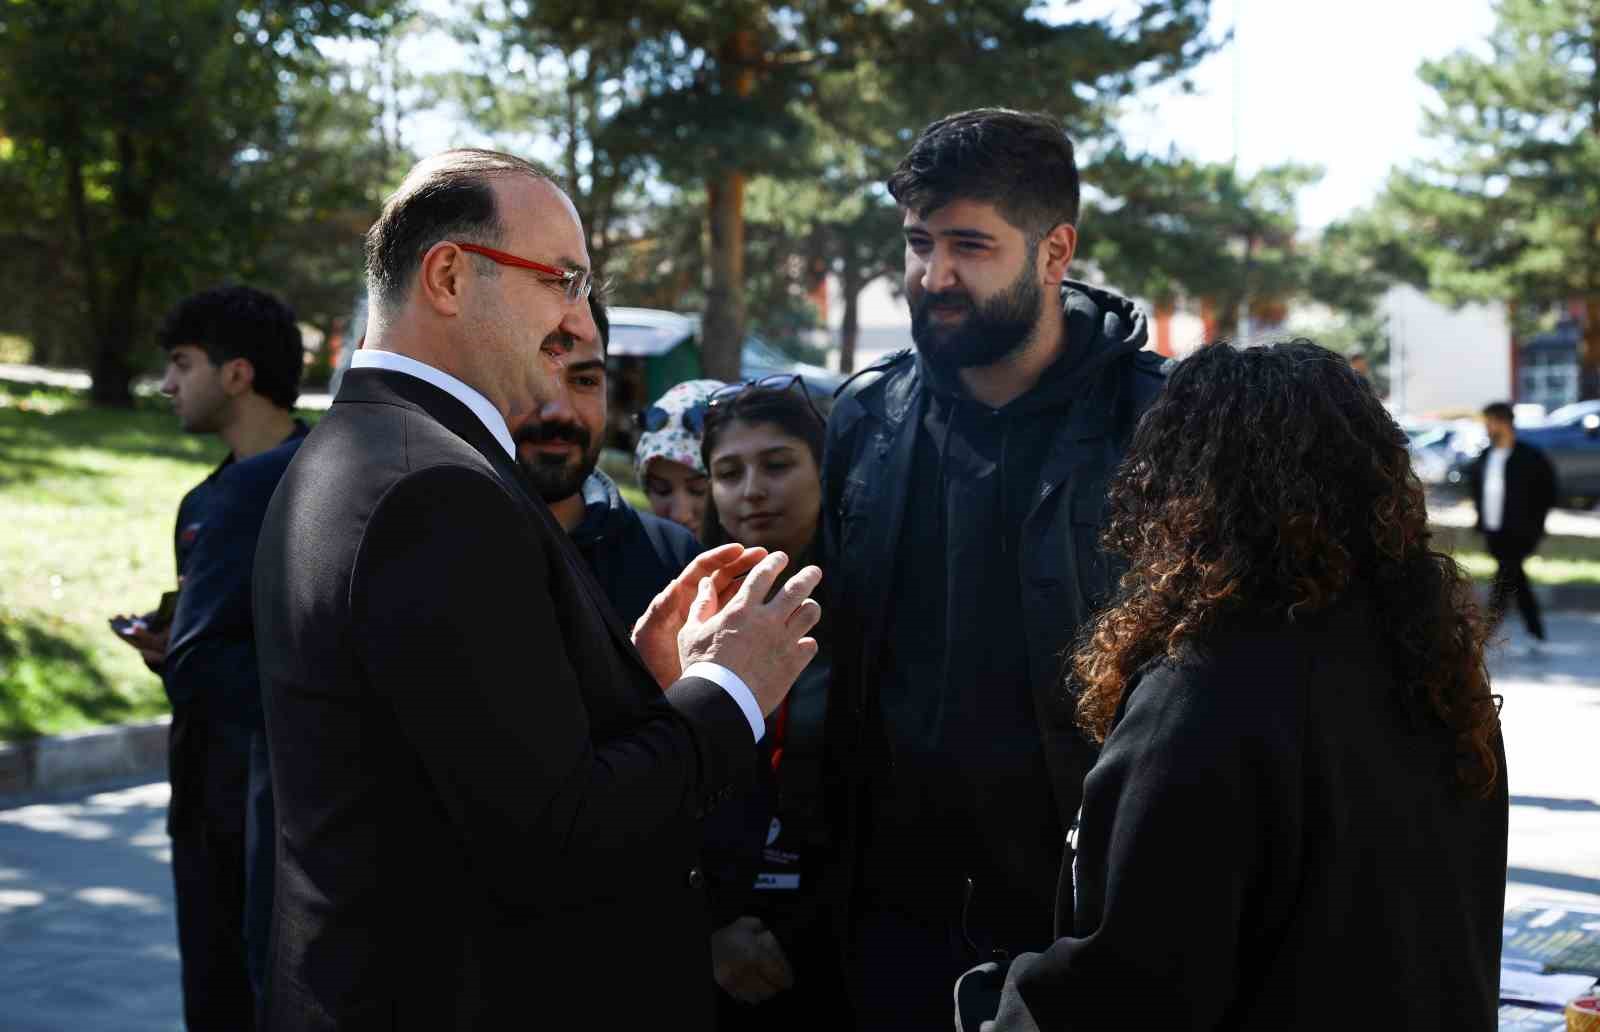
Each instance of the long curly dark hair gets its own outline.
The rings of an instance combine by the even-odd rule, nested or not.
[[[1211,345],[1181,362],[1137,429],[1110,491],[1104,546],[1131,563],[1115,598],[1087,628],[1071,661],[1080,689],[1077,718],[1097,741],[1108,733],[1125,689],[1145,663],[1180,653],[1230,627],[1286,624],[1327,610],[1356,590],[1367,597],[1414,717],[1445,725],[1458,743],[1458,777],[1467,788],[1487,792],[1499,774],[1493,744],[1500,721],[1482,658],[1486,633],[1466,578],[1452,558],[1432,549],[1422,488],[1411,469],[1406,437],[1366,383],[1343,358],[1303,338],[1264,346]]]

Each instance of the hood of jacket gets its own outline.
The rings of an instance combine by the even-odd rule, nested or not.
[[[595,469],[584,482],[581,491],[585,506],[582,520],[569,536],[581,548],[589,548],[620,533],[626,526],[626,510],[628,505],[614,481],[603,471]]]

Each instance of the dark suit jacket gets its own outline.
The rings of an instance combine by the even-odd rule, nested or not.
[[[700,815],[751,778],[757,752],[738,704],[708,680],[684,679],[662,694],[560,528],[494,439],[464,405],[420,379],[385,371],[355,369],[287,472],[267,514],[257,555],[255,613],[280,831],[267,1027],[278,1030],[623,1028],[671,1015],[675,1026],[706,1027],[712,1001],[702,877],[696,868]]]
[[[1505,471],[1505,494],[1499,535],[1524,543],[1530,551],[1543,536],[1545,519],[1556,500],[1557,480],[1554,468],[1547,457],[1537,448],[1520,440],[1515,442],[1507,459]],[[1478,514],[1477,529],[1484,533],[1482,518],[1485,473],[1489,450],[1485,449],[1468,467],[1474,503]]]
[[[1085,781],[1072,932],[1042,954],[1017,958],[997,1024],[1002,1032],[1156,1026],[1184,1030],[1495,1029],[1507,847],[1508,801],[1503,750],[1495,743],[1500,775],[1488,798],[1479,798],[1456,783],[1454,736],[1430,716],[1410,716],[1382,647],[1374,611],[1354,599],[1336,612],[1286,628],[1225,632],[1181,662],[1157,661],[1128,689],[1098,762]]]

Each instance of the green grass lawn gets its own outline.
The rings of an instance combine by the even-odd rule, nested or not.
[[[1524,563],[1524,569],[1532,583],[1549,585],[1570,584],[1600,585],[1600,560],[1551,558],[1535,555]],[[1473,579],[1487,582],[1493,577],[1498,563],[1490,556],[1481,552],[1457,552],[1455,557]]]
[[[224,452],[215,437],[183,435],[163,399],[143,399],[133,410],[97,410],[73,392],[0,382],[0,741],[151,717],[167,709],[160,683],[105,624],[113,613],[149,610],[175,583],[172,530],[179,499],[220,461]],[[1526,568],[1536,583],[1600,583],[1600,541],[1553,540]],[[1471,534],[1441,535],[1440,546],[1458,548],[1458,556],[1474,577],[1487,580],[1494,568]],[[624,476],[618,478],[624,493],[634,505],[644,507],[643,497]]]
[[[164,400],[145,400],[132,411],[94,410],[72,392],[0,382],[0,653],[0,741],[153,716],[167,709],[160,682],[110,630],[106,619],[118,612],[144,612],[175,584],[172,532],[178,500],[220,460],[224,450],[214,437],[182,434]]]

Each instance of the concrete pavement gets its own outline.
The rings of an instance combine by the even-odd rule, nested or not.
[[[182,1028],[168,846],[163,826],[167,787],[157,783],[124,786],[0,811],[0,1028],[10,1032],[166,1032]],[[1586,901],[1600,906],[1600,674],[1600,614],[1563,614],[1550,616],[1553,641],[1537,658],[1524,654],[1526,639],[1519,627],[1508,628],[1490,655],[1496,689],[1502,695],[1511,800],[1507,907],[1535,899]]]
[[[168,790],[165,782],[114,789],[66,800],[0,811],[0,1028],[15,1032],[165,1032],[183,1029],[168,842],[164,826]]]

